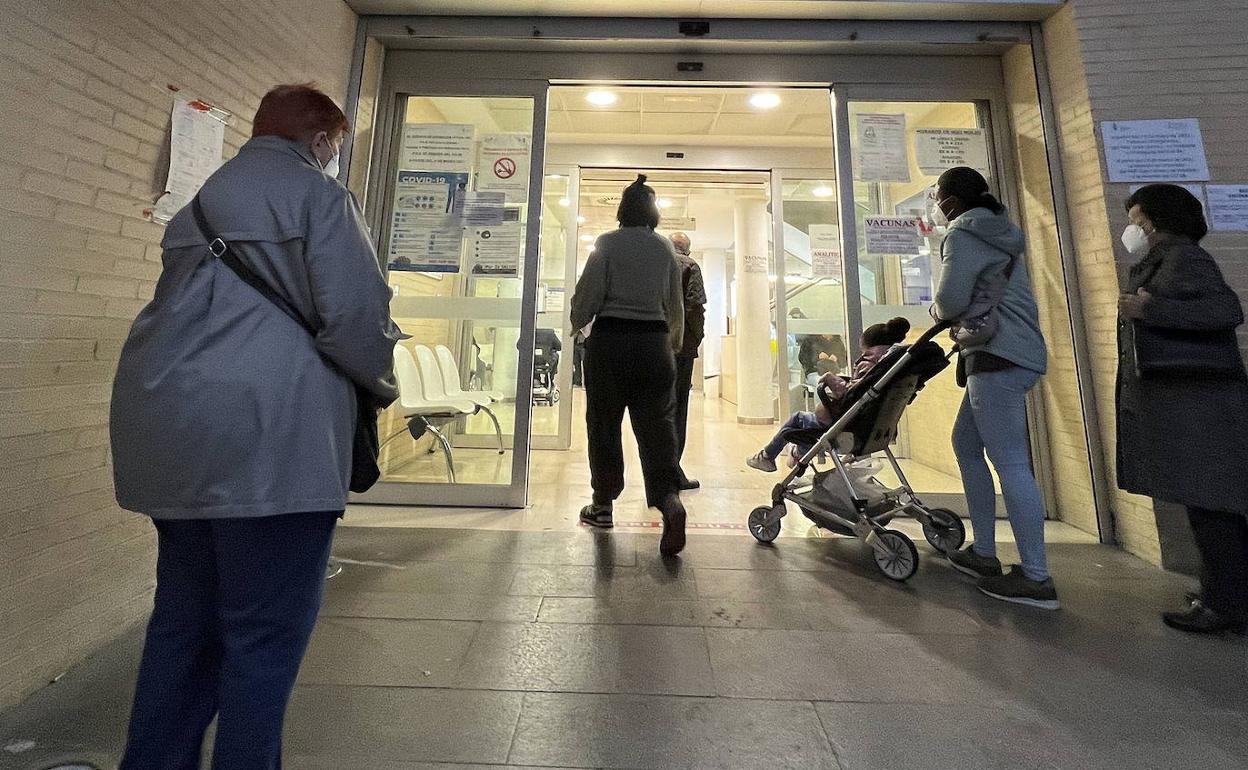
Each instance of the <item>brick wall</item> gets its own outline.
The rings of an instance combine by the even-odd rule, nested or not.
[[[1128,186],[1107,183],[1097,127],[1100,121],[1181,117],[1200,118],[1214,182],[1248,182],[1248,156],[1245,152],[1244,127],[1248,122],[1248,46],[1244,46],[1244,31],[1248,29],[1248,6],[1240,0],[1186,0],[1179,15],[1174,3],[1157,0],[1074,0],[1043,24],[1073,227],[1101,426],[1110,472],[1114,465],[1114,380],[1117,360],[1115,334],[1119,274],[1130,263],[1116,239],[1127,221],[1121,203],[1128,194]],[[1114,490],[1113,505],[1119,542],[1129,551],[1159,564],[1161,558],[1153,501]],[[1229,282],[1243,298],[1248,297],[1248,234],[1213,234],[1204,244],[1218,258]]]
[[[340,101],[345,93],[355,26],[355,15],[339,0],[222,0],[210,3],[127,0],[25,2],[0,0],[0,145],[7,150],[0,181],[0,707],[16,702],[146,613],[151,603],[154,545],[150,524],[142,517],[119,510],[113,501],[107,431],[107,401],[119,351],[132,319],[152,293],[159,271],[161,228],[141,215],[161,190],[166,167],[172,84],[235,113],[226,135],[226,157],[231,157],[250,132],[250,119],[264,91],[277,82],[315,81]]]

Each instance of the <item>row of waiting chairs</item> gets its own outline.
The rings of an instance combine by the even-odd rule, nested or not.
[[[496,433],[499,455],[505,451],[500,424],[491,406],[504,398],[502,393],[462,389],[458,365],[451,351],[446,346],[438,345],[435,352],[425,345],[414,346],[415,355],[404,346],[396,344],[394,351],[394,367],[400,397],[394,406],[406,422],[405,426],[383,442],[382,447],[407,431],[416,440],[427,432],[435,437],[445,456],[449,481],[455,483],[455,470],[452,447],[442,428],[459,418],[480,413],[486,414],[492,422]]]

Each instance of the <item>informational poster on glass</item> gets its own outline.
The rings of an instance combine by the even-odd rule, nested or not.
[[[531,145],[530,136],[522,134],[488,134],[483,137],[478,151],[476,188],[478,192],[503,192],[508,203],[521,203],[527,200]]]
[[[562,313],[565,308],[565,303],[566,291],[564,286],[551,286],[547,285],[545,292],[545,312],[553,312]]]
[[[471,170],[475,129],[474,125],[460,124],[424,124],[410,123],[404,125],[400,164],[400,168],[419,169],[435,172],[467,173]]]
[[[1110,183],[1161,181],[1208,181],[1210,177],[1199,119],[1107,121],[1100,123]]]
[[[811,266],[812,277],[842,278],[842,258],[839,226],[824,224],[811,224],[808,230],[810,246]]]
[[[501,192],[465,192],[462,208],[462,218],[464,227],[490,227],[502,224],[504,220],[505,202],[505,194]]]
[[[173,104],[171,119],[170,161],[164,194],[157,202],[151,215],[156,222],[167,222],[196,195],[202,184],[221,166],[225,124],[221,119],[212,115],[213,107],[203,102],[179,100]]]
[[[523,231],[520,222],[509,222],[495,227],[473,229],[470,244],[470,272],[474,275],[480,275],[500,277],[514,277],[518,276]]]
[[[859,180],[869,182],[909,182],[911,178],[906,140],[906,114],[859,114],[857,118],[857,146],[859,162]]]
[[[915,130],[915,153],[918,166],[925,175],[938,176],[948,169],[956,167],[971,167],[985,176],[989,176],[989,159],[985,131],[978,128],[933,128]]]
[[[922,253],[921,220],[914,217],[899,217],[869,216],[864,218],[867,252],[871,255],[918,255]]]
[[[459,272],[463,234],[462,211],[459,206],[464,200],[468,179],[468,173],[435,172],[422,170],[400,170],[397,176],[387,263],[392,270],[421,272]]]
[[[1248,185],[1225,185],[1219,184],[1207,186],[1208,207],[1211,217],[1210,225],[1213,230],[1222,231],[1248,231]]]

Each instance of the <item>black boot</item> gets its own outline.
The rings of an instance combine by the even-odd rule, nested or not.
[[[1232,631],[1238,633],[1244,633],[1245,627],[1244,621],[1225,616],[1209,608],[1199,601],[1194,601],[1185,610],[1174,612],[1163,613],[1163,621],[1167,626],[1183,631],[1193,633],[1218,633],[1226,631]]]
[[[678,496],[674,494],[666,498],[658,507],[662,515],[663,523],[663,532],[660,544],[660,552],[662,556],[668,557],[677,555],[684,549],[686,538],[685,530],[686,518],[686,511]]]

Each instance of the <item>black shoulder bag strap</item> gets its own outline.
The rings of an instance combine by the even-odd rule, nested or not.
[[[227,242],[220,238],[206,220],[199,198],[197,196],[191,202],[192,212],[197,225],[201,232],[209,241],[209,251],[234,272],[237,276],[276,306],[285,314],[294,320],[315,338],[317,334],[316,330],[304,319],[286,299],[279,294],[263,279],[243,263]]]
[[[372,395],[368,391],[353,383],[357,404],[357,417],[353,438],[351,478],[349,487],[352,492],[365,492],[380,478],[380,470],[377,462],[379,454],[379,439],[377,427],[377,412]],[[315,339],[317,332],[288,301],[275,291],[266,281],[245,265],[226,241],[219,237],[206,220],[198,195],[191,202],[193,217],[200,231],[209,242],[208,248],[212,255],[219,259],[241,279],[302,327]]]

